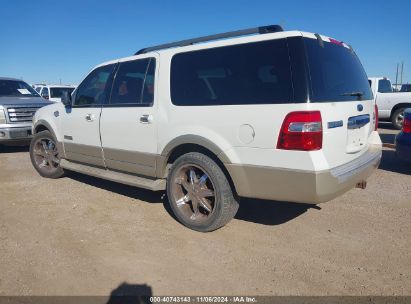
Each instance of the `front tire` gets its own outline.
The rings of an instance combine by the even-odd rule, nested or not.
[[[400,108],[396,110],[392,113],[391,121],[395,129],[399,130],[402,128],[404,117],[404,112],[405,108]]]
[[[235,197],[227,177],[217,163],[209,157],[201,153],[191,152],[180,156],[173,164],[167,180],[167,193],[170,206],[175,216],[182,224],[191,229],[202,232],[207,232],[215,230],[227,224],[235,215],[239,206],[238,202]]]
[[[61,177],[65,174],[64,170],[60,166],[60,159],[59,152],[56,145],[56,140],[52,134],[48,131],[41,131],[33,136],[30,145],[30,158],[33,165],[37,172],[43,177],[56,179]]]

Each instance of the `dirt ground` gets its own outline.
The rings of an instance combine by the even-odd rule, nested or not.
[[[0,295],[109,295],[114,291],[148,292],[157,295],[411,295],[411,169],[397,161],[393,150],[385,149],[381,166],[369,180],[367,190],[355,189],[332,201],[318,206],[259,200],[243,200],[236,218],[225,227],[215,232],[204,234],[188,230],[171,217],[160,193],[154,193],[78,174],[56,180],[41,178],[31,166],[27,148],[0,147]],[[381,128],[383,142],[392,142],[396,131]]]

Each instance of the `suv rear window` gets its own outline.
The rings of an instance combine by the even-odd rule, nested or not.
[[[335,102],[372,99],[372,93],[369,85],[367,76],[358,58],[354,52],[343,46],[335,43],[325,42],[322,47],[317,39],[304,38],[306,48],[309,71],[311,82],[311,91],[310,102]]]
[[[173,104],[181,106],[234,105],[251,104],[265,104],[292,103],[293,92],[289,57],[286,38],[268,41],[208,49],[177,54],[172,58],[171,67],[171,97]]]

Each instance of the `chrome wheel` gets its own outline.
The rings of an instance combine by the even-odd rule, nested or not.
[[[215,188],[207,172],[202,168],[196,165],[191,164],[189,165],[185,165],[179,168],[175,175],[171,189],[172,195],[172,201],[177,207],[178,212],[187,220],[198,222],[202,222],[208,219],[213,214],[216,198]]]
[[[188,152],[174,160],[167,177],[167,194],[170,207],[177,220],[187,227],[194,230],[202,232],[209,232],[220,228],[228,223],[234,216],[238,209],[239,205],[228,179],[222,168],[209,156],[199,152]]]
[[[60,160],[55,142],[48,138],[40,138],[35,141],[33,147],[33,158],[39,170],[44,171],[52,172],[59,168]]]
[[[404,117],[404,110],[399,113],[398,114],[396,118],[396,122],[398,126],[402,126],[403,125]]]

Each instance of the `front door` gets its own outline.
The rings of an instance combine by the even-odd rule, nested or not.
[[[73,104],[71,108],[67,108],[62,118],[62,122],[63,140],[66,158],[70,160],[92,165],[104,167],[100,137],[99,123],[102,106],[106,101],[110,86],[111,76],[115,65],[111,64],[96,68],[83,81],[73,95]]]
[[[100,127],[103,152],[106,166],[109,169],[149,176],[155,176],[155,164],[157,149],[157,135],[156,108],[154,92],[154,84],[157,58],[153,56],[135,60],[125,59],[119,62],[118,68],[114,77],[111,95],[109,103],[103,107],[101,115]]]

